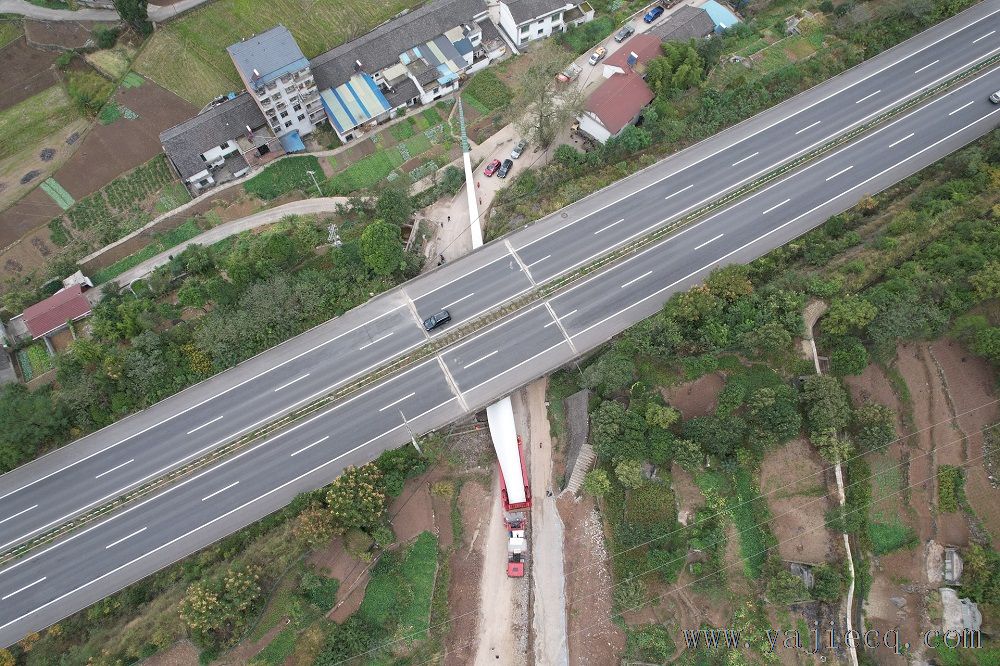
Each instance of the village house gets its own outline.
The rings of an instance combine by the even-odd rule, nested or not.
[[[495,14],[495,21],[515,45],[519,47],[531,41],[548,37],[555,33],[564,32],[572,26],[577,26],[593,20],[594,11],[588,2],[575,3],[564,0],[499,0],[492,5],[491,11]]]
[[[661,42],[659,37],[647,33],[633,36],[621,48],[606,59],[601,67],[601,72],[605,79],[588,98],[579,117],[579,132],[602,144],[621,133],[625,127],[636,122],[645,107],[651,103],[655,96],[643,78],[644,64],[661,54]]]

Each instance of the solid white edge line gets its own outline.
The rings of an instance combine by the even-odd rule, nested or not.
[[[2,520],[0,520],[0,524],[7,522],[16,518],[23,514],[28,512],[38,507],[40,505],[36,504],[30,507],[29,507],[7,517]]]
[[[805,127],[802,128],[795,132],[795,135],[798,135],[820,124],[823,121],[819,120]]]
[[[851,165],[835,173],[825,179],[826,183],[833,179],[843,174],[852,169],[853,169],[854,165]]]
[[[932,42],[867,75],[856,81],[819,99],[803,108],[793,112],[764,127],[751,135],[740,139],[694,162],[653,181],[613,201],[562,226],[552,230],[515,249],[519,251],[575,224],[605,209],[633,196],[733,147],[806,111],[898,65],[965,30],[991,17],[1000,11],[997,9],[960,27]],[[902,99],[897,100],[837,132],[837,134],[843,133],[890,108],[894,105],[913,96],[963,70],[971,63],[967,63],[958,69],[918,88]],[[824,138],[801,151],[800,154],[826,142],[833,136]],[[998,48],[974,60],[974,62],[990,57]],[[769,111],[765,110],[751,117],[747,121]],[[848,70],[836,76],[847,74]],[[797,155],[793,155],[788,159],[793,159]],[[904,43],[892,48],[901,47]],[[724,131],[738,127],[734,126]]]
[[[4,601],[14,596],[19,593],[24,591],[42,582],[48,578],[43,576],[43,577],[31,583],[8,594],[4,596],[0,597],[0,601]]]
[[[973,44],[977,43],[982,40],[996,33],[996,30],[993,30],[972,41]]]
[[[734,167],[758,155],[759,155],[759,151],[742,158],[731,164],[732,167]]]
[[[324,395],[353,378],[366,372],[379,364],[374,364],[352,375],[318,391],[254,423],[240,429],[224,438],[185,456],[171,464],[166,466],[130,483],[123,487],[44,525],[35,528],[29,532],[5,544],[0,544],[0,549],[13,545],[19,540],[27,538],[34,534],[105,501],[118,496],[134,486],[168,471],[185,462],[230,441],[244,433],[251,430],[261,424],[275,419],[287,413],[296,407]],[[399,353],[403,354],[424,344],[425,340],[422,338]],[[0,568],[0,575],[4,572]]]
[[[128,460],[97,475],[93,478],[98,479],[119,469],[135,461],[134,457],[133,459]]]
[[[872,93],[871,93],[860,99],[855,101],[855,105],[861,103],[882,92],[882,90],[880,89]]]
[[[312,373],[305,373],[305,374],[290,381],[274,389],[273,392],[277,392],[294,384],[301,380],[306,378]]]
[[[965,104],[959,107],[948,113],[948,117],[949,116],[953,115],[966,108],[974,104],[974,101],[970,101]]]
[[[914,71],[914,74],[918,74],[923,71],[927,69],[940,62],[940,61],[941,60],[937,59],[932,62]]]
[[[625,288],[636,282],[645,278],[652,274],[653,270],[651,270],[621,285],[620,288]]]
[[[293,457],[329,439],[329,436],[325,436],[320,439],[314,442],[291,453],[289,457]]]
[[[225,518],[270,495],[279,491],[357,451],[380,438],[403,427],[403,423],[316,467],[213,519],[208,522],[193,529],[114,569],[78,586],[72,590],[0,626],[0,631],[41,610],[59,602],[69,596],[99,581],[104,579],[133,564]],[[411,422],[457,399],[454,395],[446,401],[410,419]],[[33,556],[19,562],[25,562]],[[0,572],[9,571],[10,567]],[[67,539],[60,543],[67,543]]]
[[[570,337],[575,338],[613,318],[617,317],[623,312],[640,304],[718,264],[734,254],[806,216],[852,191],[896,168],[926,151],[979,123],[1000,111],[999,109],[978,119],[889,167],[827,200],[809,210],[737,248],[655,292],[625,307],[613,314],[593,324]],[[639,256],[655,249],[659,245],[654,245],[643,252],[633,256]]]
[[[499,350],[497,349],[474,361],[464,366],[463,369],[464,370],[474,366],[479,363],[499,353]]]
[[[201,401],[144,429],[126,437],[119,441],[49,473],[22,486],[0,496],[0,500],[21,491],[57,474],[151,430],[209,402],[265,375],[276,369],[296,360],[353,332],[406,306],[399,305],[344,332],[296,355],[241,382]],[[174,398],[184,392],[199,386],[201,382],[164,399]],[[271,351],[295,339],[291,338],[267,350],[261,354]],[[254,356],[231,369],[253,360]],[[294,337],[307,334],[314,329],[310,329]],[[92,436],[100,432],[99,430],[86,436]],[[353,376],[347,378],[342,381],[349,381]]]
[[[593,235],[597,235],[619,224],[625,220],[622,218],[613,223],[609,224],[604,227],[593,232]]]
[[[234,487],[240,483],[238,480],[232,483],[218,490],[217,490],[202,498],[202,502],[210,499],[216,496],[225,491]]]
[[[224,414],[217,417],[189,431],[185,434],[190,435],[224,418]]]
[[[141,533],[147,530],[149,526],[144,526],[136,531],[109,544],[105,546],[106,551],[107,550],[123,542],[128,539]]]
[[[410,398],[415,396],[416,392],[412,392],[407,395],[379,409],[378,411],[382,412],[392,407],[401,403]]]
[[[915,136],[915,132],[911,132],[911,133],[892,143],[887,147],[892,148],[906,140]]]
[[[431,363],[436,363],[435,359],[429,359],[410,368],[381,383],[367,389],[298,424],[263,439],[257,444],[230,457],[225,458],[217,465],[169,487],[158,495],[153,496],[113,514],[105,521],[76,533],[35,554],[20,559],[6,568],[0,568],[0,576],[36,558],[97,528],[131,512],[158,498],[166,495],[256,450],[309,424],[374,391],[388,383],[422,368]],[[124,489],[108,496],[114,497],[123,493]],[[322,391],[315,395],[321,395]]]
[[[698,250],[719,239],[723,237],[725,233],[721,233],[713,238],[702,243],[694,248],[694,250]]]
[[[779,203],[763,211],[761,215],[765,215],[782,206],[790,202],[790,198],[786,198],[786,199]]]
[[[665,197],[664,196],[664,201],[668,200],[694,187],[695,185],[691,184],[687,186],[676,191]]]

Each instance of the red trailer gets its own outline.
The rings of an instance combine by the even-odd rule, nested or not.
[[[524,577],[526,563],[528,510],[531,506],[531,491],[521,438],[516,434],[511,402],[507,398],[490,406],[487,411],[491,434],[499,465],[501,497],[508,540],[508,557],[507,574],[511,577]]]

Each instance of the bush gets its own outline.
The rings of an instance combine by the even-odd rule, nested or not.
[[[801,578],[790,572],[782,570],[777,572],[768,582],[767,590],[768,600],[774,604],[785,605],[805,600],[809,597],[804,583]]]
[[[586,474],[582,485],[582,489],[589,494],[597,498],[604,497],[611,490],[611,484],[606,471],[602,469],[595,469]]]
[[[911,547],[917,543],[918,539],[916,532],[911,528],[896,520],[891,523],[885,523],[873,521],[869,524],[869,536],[872,543],[874,554],[879,555],[884,555],[899,549]]]
[[[92,34],[97,44],[100,49],[109,49],[115,45],[118,35],[118,29],[114,27],[109,27],[99,25],[94,28]]]
[[[322,576],[312,572],[304,572],[300,584],[300,589],[304,598],[323,613],[328,612],[335,605],[337,593],[339,589],[339,581],[335,578]]]
[[[669,632],[664,626],[655,624],[649,624],[636,627],[626,626],[626,653],[630,659],[646,662],[658,663],[667,663],[672,659],[675,649],[675,644]]]
[[[113,84],[102,76],[90,71],[69,71],[66,76],[67,92],[81,113],[94,117],[106,102],[114,90]]]
[[[949,513],[958,511],[963,493],[963,486],[964,480],[961,468],[949,465],[941,465],[937,470],[938,489],[939,511]]]
[[[844,589],[844,578],[839,570],[827,564],[822,564],[817,566],[813,567],[812,571],[814,578],[814,583],[813,587],[810,591],[811,596],[817,600],[833,603],[839,599]]]
[[[830,354],[830,369],[833,374],[839,377],[860,375],[868,365],[869,360],[867,350],[861,342],[853,338],[844,340]]]
[[[612,33],[615,27],[614,19],[609,16],[603,16],[581,26],[572,26],[567,30],[556,37],[557,42],[577,54],[581,54],[587,51]]]

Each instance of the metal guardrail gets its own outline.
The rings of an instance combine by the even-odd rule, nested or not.
[[[34,549],[53,541],[106,516],[125,505],[164,489],[180,479],[209,466],[307,416],[317,413],[346,397],[395,374],[482,330],[508,315],[542,301],[575,282],[620,260],[660,241],[704,216],[740,199],[818,157],[852,141],[876,127],[1000,62],[999,53],[883,113],[871,120],[790,161],[754,180],[648,234],[610,252],[588,264],[537,286],[533,290],[504,302],[478,317],[452,329],[406,355],[392,360],[368,374],[338,388],[326,395],[214,450],[204,456],[175,469],[42,534],[0,553],[0,567],[21,557]]]

